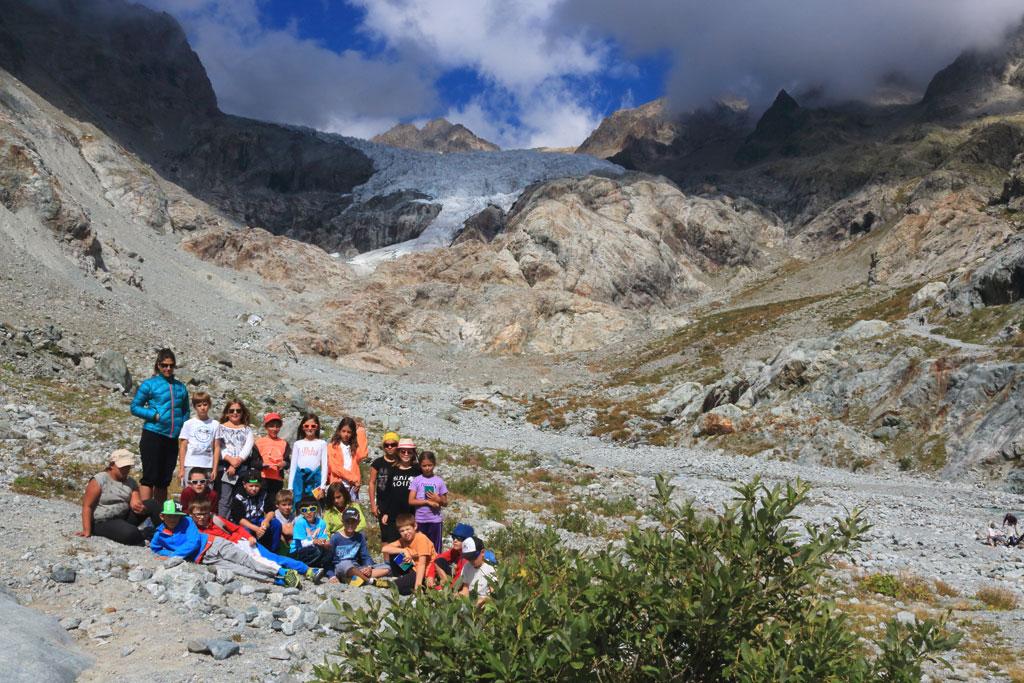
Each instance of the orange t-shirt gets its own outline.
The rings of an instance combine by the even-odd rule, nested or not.
[[[422,533],[416,532],[413,539],[408,546],[403,545],[403,550],[410,560],[414,563],[422,556],[426,556],[428,564],[432,561],[436,554],[436,550],[432,541]]]
[[[261,476],[266,479],[282,480],[285,463],[285,454],[288,447],[287,441],[283,439],[273,439],[268,436],[263,436],[255,440],[255,445],[260,455],[263,464]]]

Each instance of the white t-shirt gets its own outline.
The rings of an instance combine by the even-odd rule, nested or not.
[[[496,578],[496,571],[493,566],[486,563],[482,564],[479,568],[474,567],[472,563],[467,561],[453,587],[454,590],[459,590],[464,586],[468,586],[471,592],[476,592],[480,597],[484,597],[488,595],[490,590],[490,583]]]
[[[328,463],[327,458],[327,442],[322,439],[298,439],[292,443],[291,462],[288,483],[290,489],[295,490],[295,477],[298,470],[303,469],[315,470],[319,467],[321,480],[320,487],[324,488],[327,484]]]
[[[208,469],[212,467],[213,453],[213,444],[218,425],[217,421],[211,418],[204,421],[197,418],[191,418],[183,424],[179,437],[188,441],[187,448],[185,455],[184,464],[185,469],[194,468],[204,468]]]

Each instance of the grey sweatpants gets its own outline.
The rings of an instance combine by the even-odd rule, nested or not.
[[[227,568],[239,576],[261,581],[273,581],[277,578],[279,566],[276,570],[272,563],[258,561],[241,548],[221,537],[212,537],[212,544],[203,555],[201,560],[201,564]]]

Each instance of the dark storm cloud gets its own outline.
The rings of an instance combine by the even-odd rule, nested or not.
[[[588,26],[596,36],[612,35],[633,55],[668,52],[673,60],[666,89],[671,102],[682,109],[698,106],[717,96],[734,95],[745,97],[755,106],[767,103],[781,87],[795,91],[818,89],[829,99],[869,98],[881,82],[896,75],[900,81],[922,89],[932,75],[967,48],[991,46],[1024,17],[1024,4],[1019,0],[737,0],[717,2],[702,0],[566,0],[557,19],[564,27]]]

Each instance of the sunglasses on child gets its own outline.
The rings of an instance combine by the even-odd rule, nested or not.
[[[300,513],[304,513],[303,514],[312,512],[316,512],[320,509],[316,506],[307,506],[299,508]]]
[[[200,484],[205,484],[209,483],[209,480],[205,478],[201,478],[203,479],[193,479],[188,482],[193,485]]]
[[[229,414],[240,414],[243,412],[242,409],[238,408],[229,408],[226,412]]]

